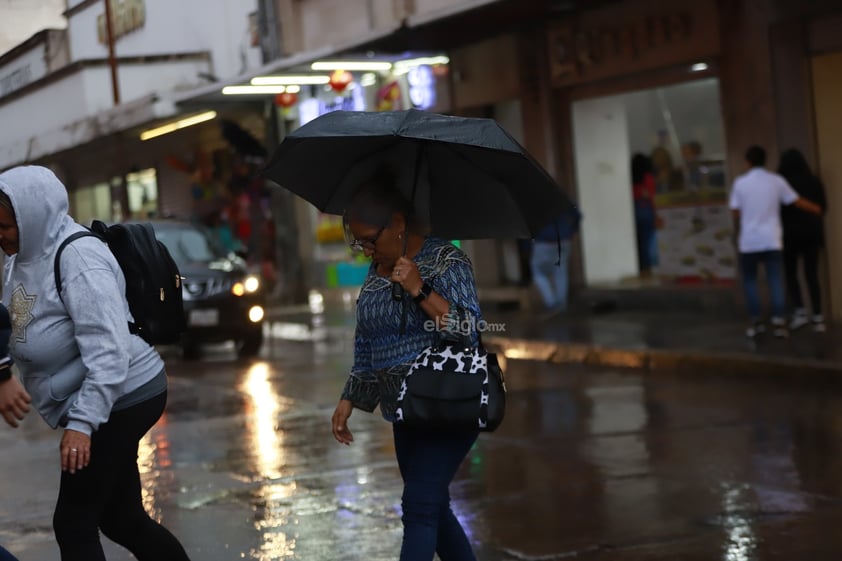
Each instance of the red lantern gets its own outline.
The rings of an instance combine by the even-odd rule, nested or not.
[[[297,94],[289,92],[283,92],[276,95],[275,100],[275,104],[283,108],[289,108],[297,102]]]
[[[349,72],[345,70],[335,70],[330,76],[329,86],[336,92],[340,93],[346,89],[349,84],[353,81],[353,75]]]

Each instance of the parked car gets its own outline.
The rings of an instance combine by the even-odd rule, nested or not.
[[[217,343],[231,340],[235,342],[238,356],[248,357],[257,355],[263,343],[264,294],[260,276],[249,272],[245,261],[234,253],[226,251],[208,230],[186,221],[170,220],[160,220],[152,223],[158,239],[165,244],[178,266],[183,279],[183,296],[188,326],[182,338],[184,356],[190,358],[197,356],[203,343]]]

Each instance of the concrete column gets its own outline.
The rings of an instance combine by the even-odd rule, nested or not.
[[[768,0],[720,0],[718,4],[720,16],[720,31],[723,55],[721,60],[720,77],[726,138],[728,170],[731,180],[745,170],[744,155],[747,147],[753,144],[763,145],[773,163],[779,151],[777,116],[769,35],[769,11]]]

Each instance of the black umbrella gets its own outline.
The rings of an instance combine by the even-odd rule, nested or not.
[[[358,186],[385,165],[397,174],[399,187],[413,203],[417,217],[430,228],[430,233],[446,239],[531,238],[544,226],[573,207],[547,172],[494,120],[448,116],[415,110],[388,112],[362,112],[336,111],[321,116],[288,135],[275,152],[263,172],[265,176],[308,201],[325,213],[342,214]]]

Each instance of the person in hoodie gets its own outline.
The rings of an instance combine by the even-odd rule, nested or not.
[[[2,303],[10,310],[12,331],[9,348],[35,409],[51,427],[62,431],[57,462],[61,468],[60,488],[52,524],[63,561],[104,561],[99,532],[129,550],[139,561],[179,561],[189,559],[178,539],[144,511],[137,459],[139,441],[163,414],[167,398],[167,379],[163,361],[155,349],[129,330],[130,313],[125,296],[125,278],[109,248],[96,237],[83,237],[68,245],[61,254],[62,303],[54,279],[54,259],[60,243],[72,234],[85,229],[69,216],[67,189],[49,169],[38,166],[20,166],[0,174],[0,247],[6,255]]]

